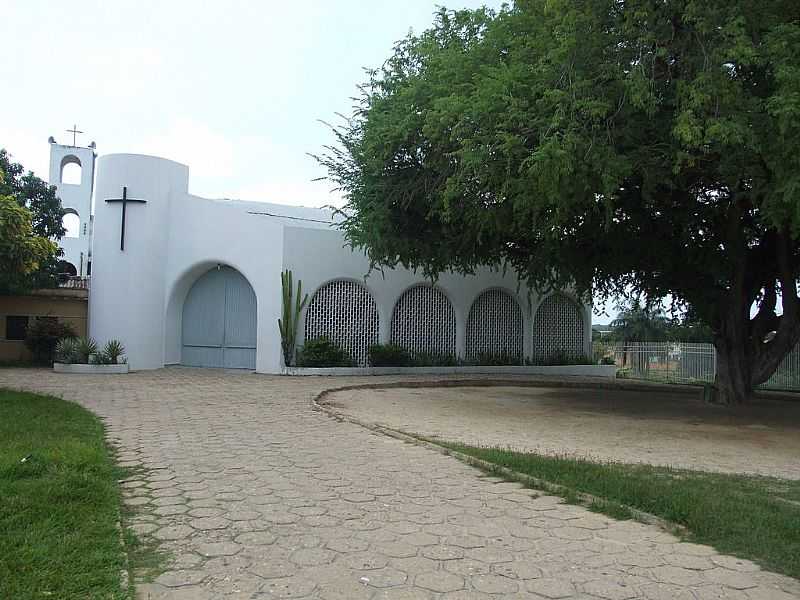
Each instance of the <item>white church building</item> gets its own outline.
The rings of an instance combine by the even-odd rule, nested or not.
[[[367,347],[377,343],[396,343],[413,352],[458,356],[473,361],[482,356],[502,354],[541,360],[557,354],[590,355],[591,309],[562,292],[540,296],[526,289],[512,272],[482,269],[474,277],[445,273],[432,285],[419,274],[402,268],[371,273],[365,253],[348,248],[330,210],[263,203],[205,199],[189,193],[189,167],[170,160],[135,154],[109,154],[95,159],[95,150],[51,143],[51,183],[57,186],[64,207],[79,217],[78,236],[62,240],[66,257],[83,276],[91,270],[89,302],[89,334],[101,343],[113,338],[123,341],[131,369],[154,369],[172,365],[253,369],[265,373],[279,373],[284,368],[278,322],[282,310],[281,272],[289,268],[310,298],[299,323],[297,344],[326,335],[346,350],[357,365],[367,365]],[[63,183],[64,170],[75,163],[83,170],[77,183]]]

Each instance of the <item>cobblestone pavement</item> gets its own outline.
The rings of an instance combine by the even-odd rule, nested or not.
[[[497,386],[485,387],[355,390],[333,393],[326,398],[339,412],[369,422],[427,437],[483,445],[506,447],[546,454],[576,456],[633,463],[641,462],[692,469],[764,475],[799,480],[800,474],[800,403],[761,399],[757,403],[731,411],[701,402],[700,395],[670,392],[663,387],[642,391]]]
[[[140,534],[154,536],[173,555],[167,569],[154,583],[139,585],[140,598],[181,600],[275,598],[479,600],[493,598],[544,599],[784,599],[800,597],[800,582],[759,570],[753,563],[718,554],[710,548],[681,542],[654,527],[631,522],[619,522],[486,476],[450,457],[371,432],[312,410],[309,402],[320,390],[355,380],[297,379],[177,368],[122,376],[78,376],[28,370],[0,370],[0,385],[54,394],[79,402],[103,417],[123,465],[146,468],[142,475],[124,483],[125,502],[139,511],[132,525]]]

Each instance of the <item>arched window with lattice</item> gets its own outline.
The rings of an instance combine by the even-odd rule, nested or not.
[[[454,356],[456,352],[456,322],[454,309],[446,295],[437,288],[427,285],[419,285],[406,290],[398,300],[394,309],[391,325],[391,342],[404,348],[413,355]]]
[[[585,337],[583,309],[579,304],[563,294],[557,293],[545,298],[539,306],[534,318],[533,327],[533,360],[538,363],[557,363],[585,357]]]
[[[319,288],[308,305],[305,320],[305,340],[327,337],[333,342],[345,350],[357,365],[365,367],[368,363],[368,346],[378,343],[379,329],[379,318],[376,304],[370,292],[361,284],[347,280],[335,280]]]
[[[473,303],[468,316],[466,334],[466,358],[470,361],[486,361],[491,364],[498,360],[505,362],[521,361],[523,353],[523,313],[517,301],[507,292],[500,289],[489,289],[480,294]]]

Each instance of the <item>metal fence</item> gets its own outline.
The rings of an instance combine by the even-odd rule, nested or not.
[[[647,342],[609,343],[597,340],[594,344],[594,355],[596,360],[613,360],[618,369],[619,377],[675,383],[710,383],[714,381],[716,369],[716,351],[711,343]],[[800,347],[796,347],[784,360],[770,379],[759,387],[764,389],[800,391]]]

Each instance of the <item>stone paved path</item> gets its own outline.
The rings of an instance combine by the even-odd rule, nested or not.
[[[449,457],[333,419],[310,409],[311,399],[322,389],[354,382],[337,379],[295,379],[177,368],[122,376],[70,376],[30,370],[0,370],[0,385],[54,394],[76,401],[102,415],[123,464],[149,469],[140,478],[124,483],[126,502],[140,511],[133,525],[140,534],[156,536],[173,555],[167,571],[152,584],[139,585],[140,598],[185,600],[294,598],[479,600],[484,598],[711,599],[784,599],[800,597],[800,582],[761,571],[754,564],[715,553],[711,548],[683,543],[653,527],[630,522],[618,522],[489,477]]]

